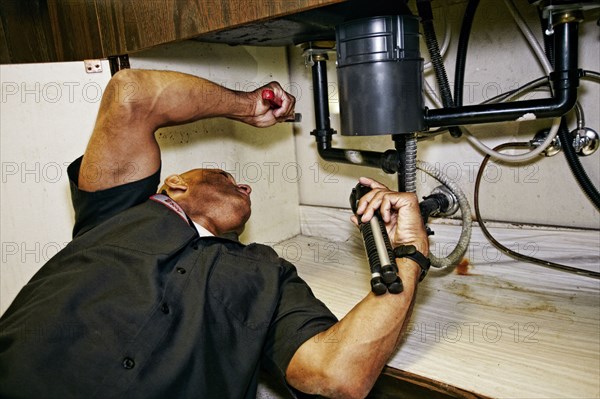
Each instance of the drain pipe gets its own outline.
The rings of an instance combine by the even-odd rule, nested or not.
[[[326,54],[312,54],[312,60],[313,64],[312,68],[313,88],[314,103],[316,124],[316,129],[310,133],[315,136],[318,153],[321,158],[328,161],[355,165],[380,168],[386,173],[391,174],[397,170],[397,156],[394,150],[389,150],[383,153],[379,152],[348,149],[340,149],[332,148],[332,135],[337,133],[331,127],[328,100],[328,88],[326,64],[328,58]]]
[[[544,99],[521,101],[506,103],[464,106],[463,107],[426,110],[425,119],[425,124],[429,127],[464,125],[527,119],[536,119],[558,117],[563,115],[573,108],[577,100],[577,90],[579,83],[580,72],[577,68],[578,27],[580,18],[572,13],[565,13],[558,18],[564,21],[554,27],[555,43],[555,70],[550,76],[553,83],[554,97],[549,99]]]

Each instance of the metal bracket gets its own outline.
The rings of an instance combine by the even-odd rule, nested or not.
[[[129,69],[130,67],[129,59],[127,54],[123,55],[115,56],[109,56],[108,59],[111,71],[111,76],[117,73],[119,70],[124,69]]]
[[[298,46],[303,50],[303,54],[305,61],[305,66],[313,66],[315,62],[320,61],[327,61],[329,58],[328,53],[335,52],[336,41],[314,41],[310,42],[303,43]]]
[[[92,59],[90,60],[84,60],[84,64],[86,72],[86,73],[90,74],[91,73],[102,73],[103,70],[101,60],[97,59]]]

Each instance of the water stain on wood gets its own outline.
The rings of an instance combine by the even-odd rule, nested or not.
[[[463,258],[456,267],[455,269],[455,273],[462,276],[473,275],[469,272],[473,267],[468,258]]]
[[[486,287],[474,286],[470,284],[454,281],[445,285],[448,290],[455,295],[463,298],[470,303],[473,304],[501,309],[508,311],[535,312],[544,312],[557,313],[558,309],[550,302],[536,295],[531,291],[507,282],[503,283],[500,279],[493,278],[495,283]],[[478,292],[478,288],[485,290],[485,294],[482,292]]]

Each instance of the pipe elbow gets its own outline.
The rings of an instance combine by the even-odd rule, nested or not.
[[[334,149],[327,145],[318,144],[317,146],[318,150],[318,154],[321,159],[328,162],[342,162],[344,161],[340,159],[340,153],[339,149]]]
[[[572,87],[570,88],[566,88],[559,91],[556,94],[557,103],[554,111],[557,117],[563,116],[574,108],[577,101],[577,87]]]
[[[329,153],[331,149],[330,147],[322,143],[317,143],[317,152],[320,157],[325,160],[328,160],[329,156]]]

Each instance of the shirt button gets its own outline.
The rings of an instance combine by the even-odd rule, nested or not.
[[[164,314],[168,314],[170,311],[168,304],[164,303],[163,305],[162,303],[161,310]]]
[[[179,274],[185,274],[186,272],[187,271],[183,268],[178,268],[176,269]]]
[[[195,244],[191,247],[195,250],[198,250],[199,248],[198,244]]]
[[[122,366],[126,369],[133,369],[135,365],[135,364],[134,360],[128,357],[127,357],[123,359]]]

